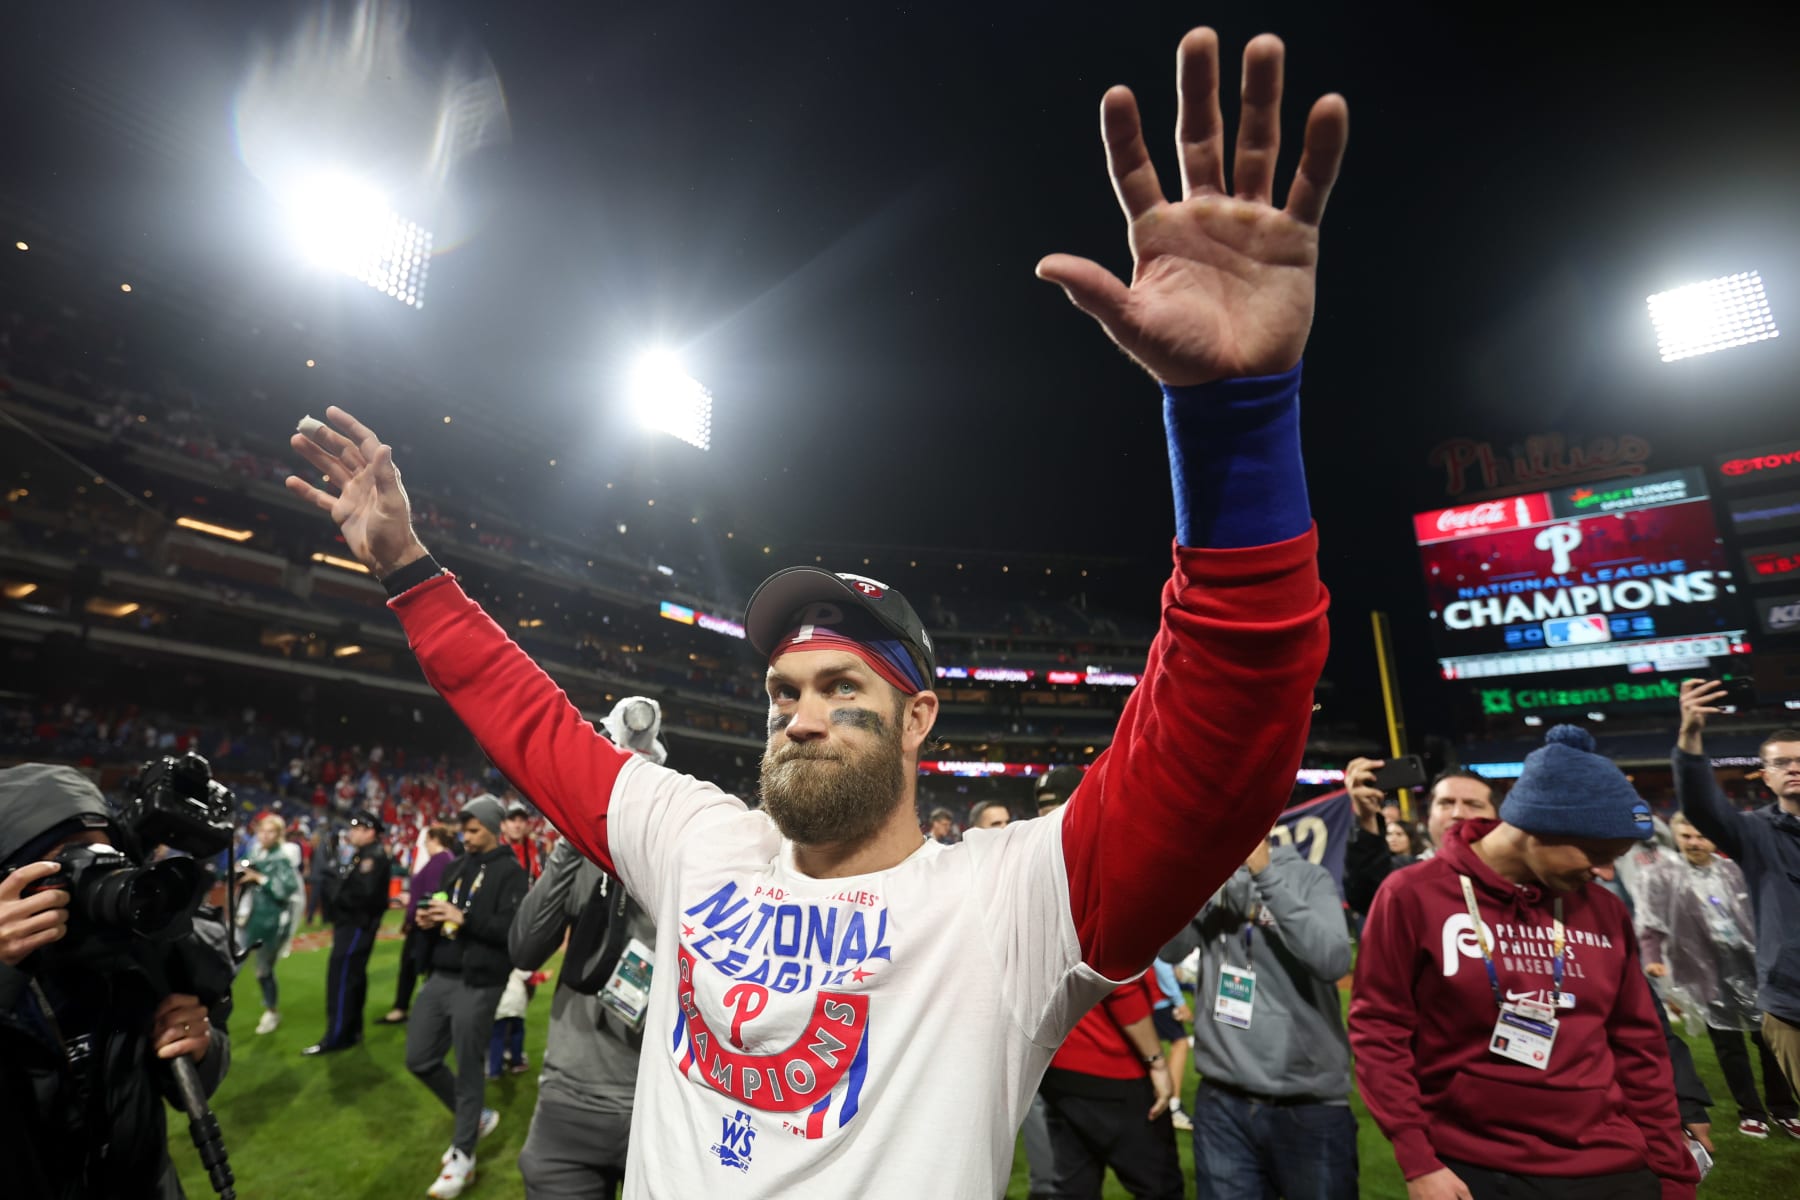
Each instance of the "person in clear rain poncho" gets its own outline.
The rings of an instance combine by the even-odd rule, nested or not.
[[[1660,860],[1642,872],[1642,899],[1637,912],[1646,971],[1662,984],[1671,1007],[1689,1016],[1691,1025],[1703,1021],[1739,1111],[1739,1132],[1754,1138],[1767,1138],[1771,1126],[1800,1139],[1800,1108],[1757,1029],[1759,1024],[1753,916],[1744,875],[1737,864],[1716,854],[1714,844],[1680,814],[1671,822],[1682,861]],[[1764,1099],[1759,1096],[1744,1037],[1746,1030],[1761,1062]]]

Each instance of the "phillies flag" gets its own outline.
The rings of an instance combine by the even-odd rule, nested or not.
[[[1326,868],[1339,888],[1341,896],[1345,852],[1352,830],[1352,805],[1347,791],[1339,790],[1286,810],[1271,831],[1271,841],[1277,845],[1293,845],[1308,861]]]

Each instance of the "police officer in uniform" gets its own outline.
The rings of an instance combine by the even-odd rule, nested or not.
[[[326,1035],[301,1053],[315,1055],[348,1048],[361,1040],[367,985],[367,964],[382,918],[388,907],[391,864],[380,842],[383,826],[378,817],[364,810],[351,814],[346,839],[355,850],[349,862],[333,881],[325,901],[327,914],[333,925],[333,942],[326,983],[327,1027]]]

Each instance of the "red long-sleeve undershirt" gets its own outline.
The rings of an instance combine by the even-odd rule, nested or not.
[[[1153,1009],[1151,976],[1146,974],[1120,986],[1084,1015],[1061,1044],[1051,1062],[1051,1067],[1091,1076],[1114,1079],[1135,1079],[1145,1077],[1149,1068],[1137,1049],[1123,1031],[1126,1027],[1150,1017]]]
[[[1072,914],[1086,963],[1112,978],[1139,972],[1266,833],[1290,795],[1309,725],[1313,690],[1327,651],[1326,594],[1317,576],[1315,532],[1274,545],[1230,550],[1176,548],[1174,573],[1162,592],[1162,621],[1140,684],[1127,703],[1112,745],[1092,766],[1064,814],[1064,850]],[[605,815],[619,770],[628,758],[595,730],[554,682],[449,577],[440,575],[391,600],[429,682],[448,701],[501,772],[532,799],[583,853],[610,868]]]

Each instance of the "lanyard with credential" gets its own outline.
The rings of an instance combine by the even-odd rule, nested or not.
[[[466,909],[478,892],[485,878],[486,864],[483,864],[478,871],[471,885],[467,883],[466,875],[458,881],[466,887],[460,902],[456,902],[456,907]]]
[[[1488,977],[1497,1005],[1505,1008],[1505,1000],[1501,991],[1485,930],[1479,912],[1471,879],[1466,875],[1460,875],[1460,880],[1475,934]],[[1564,977],[1565,949],[1565,932],[1562,916],[1562,900],[1558,896],[1553,906],[1553,989],[1550,1008],[1554,1012],[1560,1008],[1561,989]]]

